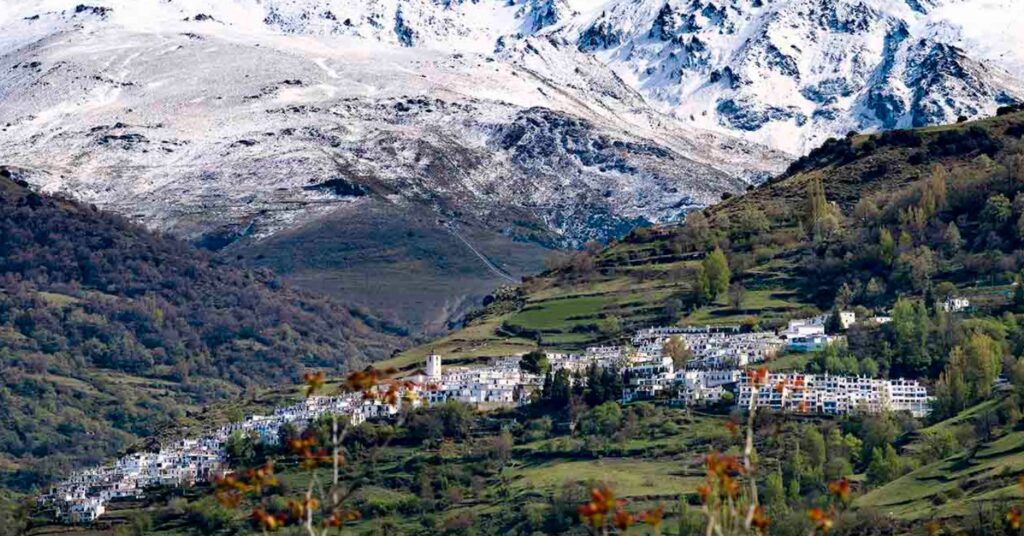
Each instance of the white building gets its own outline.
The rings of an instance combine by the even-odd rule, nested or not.
[[[965,311],[969,309],[971,305],[971,303],[969,299],[965,297],[950,297],[942,302],[941,306],[944,311],[948,313],[956,313]]]
[[[753,402],[755,407],[781,412],[832,415],[879,413],[885,411],[906,411],[919,418],[927,416],[930,411],[930,400],[925,388],[916,381],[900,379],[888,380],[857,377],[787,373],[783,374],[769,374],[766,383],[757,390],[757,395]],[[737,407],[749,409],[754,390],[746,375],[739,380]]]
[[[426,357],[426,375],[429,380],[436,381],[441,377],[442,369],[441,356],[432,353]]]
[[[344,414],[354,425],[371,418],[392,416],[400,409],[375,399],[365,400],[358,393],[335,397],[310,397],[295,405],[276,409],[271,415],[252,416],[241,422],[224,426],[201,438],[184,440],[165,446],[157,452],[138,452],[126,455],[108,465],[78,471],[56,485],[39,499],[41,506],[51,506],[58,520],[70,523],[90,523],[106,512],[106,505],[111,500],[142,497],[146,489],[161,486],[181,487],[208,481],[226,471],[224,446],[228,438],[236,432],[256,434],[260,441],[276,444],[280,427],[289,423],[304,424],[326,414]]]
[[[847,330],[856,323],[856,316],[855,312],[851,311],[841,311],[839,314],[839,320],[840,326],[843,330]]]
[[[413,381],[422,381],[424,398],[428,404],[437,404],[452,400],[483,407],[514,406],[528,402],[530,393],[541,386],[542,379],[539,375],[523,372],[519,366],[520,356],[514,356],[494,362],[491,366],[470,368],[466,367],[452,368],[441,372],[439,366],[435,369],[439,374],[434,377],[428,372],[425,378],[414,378]],[[439,364],[440,358],[433,355],[428,357],[428,371],[430,368],[430,360],[435,357]]]
[[[690,370],[680,371],[676,376],[677,396],[677,401],[686,405],[697,406],[717,403],[721,401],[729,386],[735,385],[744,371],[737,369],[718,369],[716,370]]]
[[[779,334],[784,339],[788,350],[796,352],[804,352],[821,351],[828,345],[838,342],[843,337],[827,335],[825,331],[825,322],[828,315],[821,315],[808,319],[790,320],[785,330]],[[851,326],[855,320],[855,316],[847,316]],[[842,312],[839,320],[846,326],[845,322],[842,318]]]

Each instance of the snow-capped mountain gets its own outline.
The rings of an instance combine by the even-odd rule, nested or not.
[[[502,35],[539,31],[566,16],[565,6],[533,1],[514,5],[494,2],[465,3],[283,0],[98,0],[92,4],[47,0],[5,2],[0,14],[0,163],[41,190],[64,193],[213,248],[228,248],[257,265],[270,265],[296,281],[373,306],[393,304],[401,320],[438,327],[499,283],[540,269],[548,248],[615,236],[641,222],[673,220],[786,165],[782,154],[726,135],[695,130],[653,108],[646,99],[593,57],[572,50],[538,61],[535,52],[556,50],[542,42],[520,63],[493,53]],[[284,257],[264,244],[291,246],[311,240],[319,246],[309,254]]]
[[[488,213],[513,207],[527,210],[553,232],[553,241],[568,244],[606,237],[637,221],[665,221],[744,186],[746,178],[776,171],[783,161],[770,151],[726,137],[692,130],[652,109],[644,98],[593,59],[582,55],[571,76],[550,74],[474,51],[493,49],[501,33],[533,30],[561,18],[562,7],[530,1],[524,4],[349,1],[196,1],[120,0],[92,6],[61,2],[21,2],[2,24],[0,71],[0,115],[6,124],[0,144],[6,163],[25,168],[30,181],[137,217],[154,226],[197,237],[213,229],[233,228],[262,237],[372,193],[392,203],[417,202],[488,219]],[[318,187],[330,181],[351,184],[343,189]]]
[[[669,221],[781,169],[789,158],[829,136],[856,130],[912,126],[989,113],[1000,103],[1021,98],[1021,4],[1008,0],[5,0],[0,11],[0,162],[40,189],[65,193],[209,246],[237,248],[240,255],[275,236],[307,236],[345,222],[382,221],[382,226],[346,225],[349,233],[329,239],[358,255],[393,239],[397,221],[437,231],[475,263],[479,285],[462,288],[472,298],[499,280],[538,268],[543,247],[578,245],[587,239],[612,237],[638,223]],[[407,250],[368,255],[366,274],[405,260],[434,262],[438,252],[412,245]],[[307,259],[287,259],[274,268],[309,272],[325,268]],[[467,270],[436,261],[452,277],[467,278]],[[534,253],[509,255],[511,245],[534,244]],[[465,305],[458,296],[445,316]]]
[[[698,127],[732,133],[798,155],[827,139],[854,130],[863,131],[924,126],[993,114],[997,106],[1024,100],[1024,3],[1011,0],[610,0],[599,8],[541,33],[594,55],[662,109]]]

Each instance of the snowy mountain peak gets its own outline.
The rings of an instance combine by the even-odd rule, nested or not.
[[[907,127],[955,121],[961,114],[971,117],[994,113],[996,106],[1024,99],[1024,34],[1014,29],[1024,25],[1024,3],[1010,1],[928,0],[610,0],[597,9],[548,30],[604,62],[661,109],[697,127],[731,133],[797,154],[846,131]]]

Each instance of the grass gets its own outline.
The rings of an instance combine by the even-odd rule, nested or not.
[[[545,301],[535,305],[531,304],[510,319],[509,324],[532,330],[563,329],[567,326],[573,326],[596,320],[602,309],[614,302],[608,295],[558,299]]]
[[[805,370],[808,362],[814,357],[814,353],[791,353],[784,354],[775,359],[768,361],[764,365],[772,372],[783,372],[794,371],[801,372]]]
[[[537,347],[537,343],[529,339],[499,335],[498,330],[506,317],[500,316],[485,319],[430,343],[409,349],[390,359],[376,363],[375,366],[382,368],[394,367],[403,370],[410,370],[423,366],[427,355],[434,352],[443,356],[447,364],[466,362],[470,363],[483,361],[489,358],[529,352]]]
[[[693,492],[703,481],[703,476],[692,472],[688,474],[684,465],[678,462],[669,460],[649,460],[630,458],[604,458],[606,459],[569,461],[559,460],[528,465],[514,470],[511,474],[516,486],[523,488],[531,487],[552,490],[568,482],[591,483],[613,483],[618,494],[624,497],[649,496],[674,497]]]

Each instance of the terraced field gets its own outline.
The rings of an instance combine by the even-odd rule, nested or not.
[[[1024,498],[1024,494],[1017,477],[1024,472],[1024,431],[1016,430],[958,453],[950,457],[919,468],[898,479],[859,497],[854,504],[859,507],[869,507],[904,521],[957,518],[985,508],[1007,508],[1009,502]],[[922,433],[942,431],[953,433],[971,431],[972,419],[984,412],[994,410],[1000,400],[993,399],[968,409],[955,417],[919,431],[911,442],[903,447],[904,454],[915,453],[924,447],[920,440]]]

